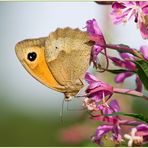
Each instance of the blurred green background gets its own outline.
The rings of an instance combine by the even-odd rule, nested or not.
[[[87,113],[84,111],[78,111],[81,108],[82,103],[82,99],[76,99],[68,103],[69,108],[76,109],[77,111],[67,111],[66,102],[64,105],[63,124],[61,121],[60,114],[62,106],[62,102],[64,97],[63,94],[54,91],[42,85],[28,74],[16,57],[14,49],[16,43],[21,40],[31,38],[46,36],[52,31],[53,31],[58,27],[64,27],[69,26],[73,28],[79,27],[81,29],[85,27],[86,20],[96,18],[101,28],[105,34],[106,40],[110,43],[122,43],[127,44],[138,49],[141,44],[147,43],[141,39],[140,35],[135,26],[131,23],[124,26],[121,25],[114,27],[109,18],[110,11],[109,6],[101,6],[93,2],[0,2],[0,21],[1,19],[0,28],[0,146],[96,146],[95,144],[91,143],[90,138],[93,134],[98,124],[90,120]],[[147,104],[142,99],[127,97],[116,95],[115,98],[119,100],[122,110],[129,112],[134,111],[138,113],[148,113]],[[113,75],[106,72],[105,74],[98,74],[98,78],[114,84],[113,79]],[[125,83],[125,87],[133,88],[132,79],[128,79]],[[110,52],[111,54],[115,54],[114,52]],[[121,87],[124,85],[116,85]],[[110,142],[105,144],[110,145]]]

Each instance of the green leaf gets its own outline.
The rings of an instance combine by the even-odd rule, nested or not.
[[[118,74],[123,72],[127,72],[127,70],[123,69],[109,69],[106,71],[113,73],[114,74]]]
[[[148,123],[148,118],[141,114],[128,113],[120,112],[114,112],[116,113],[109,114],[105,114],[105,116],[115,116],[120,115],[133,117],[143,121],[147,123]]]
[[[148,90],[148,62],[144,60],[137,60],[139,61],[134,61],[134,63],[135,63],[137,67],[137,71],[136,72],[139,76],[146,89]]]

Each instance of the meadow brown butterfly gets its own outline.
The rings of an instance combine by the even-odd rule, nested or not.
[[[43,84],[52,89],[63,93],[65,94],[65,100],[67,100],[78,93],[83,86],[83,84],[82,80],[87,69],[89,65],[91,49],[92,44],[91,46],[89,43],[89,37],[87,33],[88,32],[83,32],[78,29],[72,29],[68,27],[63,29],[59,28],[54,32],[53,32],[47,37],[32,39],[24,40],[16,44],[15,50],[18,58],[22,64],[25,68],[32,76]]]

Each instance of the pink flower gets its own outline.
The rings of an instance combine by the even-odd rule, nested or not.
[[[111,14],[112,18],[114,24],[117,24],[123,22],[123,23],[128,21],[132,18],[134,17],[135,23],[137,23],[137,26],[140,30],[141,34],[144,39],[147,39],[148,37],[148,2],[140,1],[142,2],[135,1],[131,1],[129,2],[114,2],[112,6],[112,10]]]
[[[122,135],[121,137],[119,122],[120,120],[118,116],[104,116],[102,119],[101,116],[97,115],[93,117],[92,118],[99,121],[103,121],[107,123],[107,124],[102,125],[97,127],[95,135],[92,137],[92,141],[96,143],[101,145],[102,144],[103,144],[101,140],[104,135],[110,132],[112,132],[111,140],[112,140],[119,143],[122,141]],[[108,106],[104,106],[102,104],[100,107],[101,112],[105,115],[106,114],[110,114],[114,112],[119,112],[120,108],[116,100],[112,100]]]
[[[107,133],[112,132],[111,136],[111,140],[118,144],[122,142],[123,141],[123,137],[121,130],[121,126],[126,125],[138,125],[137,127],[132,129],[131,135],[129,135],[125,134],[124,137],[127,139],[129,139],[128,146],[132,146],[134,144],[139,144],[141,145],[147,142],[148,142],[148,125],[144,124],[140,122],[127,120],[122,120],[118,117],[120,116],[107,116],[105,115],[110,114],[121,111],[118,103],[116,100],[112,100],[109,104],[110,105],[103,105],[103,104],[98,107],[102,115],[100,114],[95,115],[91,114],[91,118],[95,120],[100,122],[104,122],[103,125],[98,126],[96,130],[96,132],[92,138],[92,141],[100,145],[102,145],[103,144],[102,139]]]
[[[103,142],[101,141],[103,137],[104,136],[106,136],[104,135],[110,132],[112,132],[112,136],[111,140],[115,141],[116,142],[121,142],[122,140],[120,133],[120,127],[119,127],[115,125],[101,125],[103,126],[98,126],[96,130],[96,132],[94,136],[92,136],[92,141],[100,145],[103,145]]]
[[[98,126],[95,133],[92,137],[92,141],[100,145],[102,145],[103,144],[102,139],[104,136],[110,132],[112,133],[110,138],[113,141],[117,144],[121,143],[123,139],[122,140],[123,135],[121,135],[121,126],[126,125],[137,125],[142,124],[136,121],[134,121],[123,120],[117,115],[112,115],[113,113],[120,112],[120,108],[118,103],[116,100],[112,100],[109,104],[108,101],[108,100],[113,94],[113,87],[108,84],[97,79],[96,77],[89,73],[86,73],[85,78],[85,79],[88,83],[89,84],[86,90],[87,98],[84,99],[83,107],[84,106],[85,107],[90,111],[91,119],[98,121],[102,123],[103,121],[103,124]],[[126,64],[121,62],[117,60],[117,65],[121,66],[126,67]],[[129,57],[129,55],[124,54],[123,53],[122,58],[128,59]],[[128,64],[128,68],[132,68],[135,69],[135,65],[131,65],[133,64],[129,65]],[[140,139],[141,141],[144,136],[144,134],[142,138],[140,136]],[[103,99],[108,96],[109,97],[105,100]],[[100,103],[101,101],[102,99],[102,103]],[[133,139],[132,137],[130,140],[130,142],[132,138]]]
[[[136,129],[137,130],[135,134],[138,136],[141,136],[143,139],[143,143],[148,143],[148,124],[141,124],[137,126]]]
[[[121,59],[114,57],[109,56],[111,57],[109,57],[113,62],[115,65],[120,67],[128,71],[122,72],[120,73],[115,76],[115,81],[116,83],[120,83],[124,82],[125,79],[129,77],[134,75],[135,74],[134,71],[136,71],[136,65],[132,62],[129,60],[135,60],[135,59],[132,55],[125,53],[120,53],[120,57],[123,59]],[[140,92],[142,91],[142,83],[138,75],[137,75],[135,80],[136,84],[136,90]]]
[[[98,112],[99,110],[101,114],[93,115],[93,113],[91,118],[98,121],[103,121],[107,123],[113,124],[117,124],[119,120],[119,117],[117,116],[106,116],[107,114],[111,114],[115,112],[119,112],[120,110],[120,108],[118,102],[116,100],[112,100],[109,104],[109,106],[107,103],[103,104],[97,106],[98,110]]]
[[[134,146],[142,146],[144,144],[148,143],[148,125],[144,124],[141,124],[136,127],[131,129],[130,135],[126,134],[123,136],[130,141],[128,141],[128,146],[131,146],[129,147]]]
[[[121,53],[119,54],[122,59],[117,58],[115,57],[111,57],[110,55],[110,59],[114,62],[115,65],[120,67],[128,69],[132,71],[136,70],[136,65],[132,62],[129,60],[134,60],[134,57],[132,55],[125,53]]]
[[[97,68],[98,60],[97,62],[97,58],[98,54],[104,49],[106,48],[104,47],[106,43],[103,35],[95,19],[91,19],[93,20],[88,20],[86,23],[87,33],[88,31],[91,40],[95,42],[94,46],[92,48],[91,56],[91,60]]]
[[[91,74],[87,72],[85,76],[85,80],[87,81],[89,85],[86,90],[87,97],[90,98],[96,102],[98,102],[104,98],[104,97],[108,96],[107,100],[112,96],[113,92],[113,87],[110,85],[104,82],[99,80],[94,76]]]
[[[95,19],[91,19],[93,20],[88,20],[86,23],[87,33],[88,31],[91,40],[94,41],[96,42],[94,43],[96,43],[103,46],[106,44],[105,41],[104,37]]]

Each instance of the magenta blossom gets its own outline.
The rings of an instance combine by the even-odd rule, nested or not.
[[[117,143],[120,143],[122,140],[120,132],[120,127],[116,125],[101,125],[103,126],[99,126],[97,127],[95,135],[92,137],[92,141],[100,145],[103,145],[103,142],[101,141],[104,135],[105,136],[107,133],[112,132],[112,135],[111,140],[112,140]]]
[[[91,113],[91,118],[95,120],[100,122],[104,122],[104,124],[97,127],[95,135],[92,137],[92,141],[100,145],[102,145],[103,144],[102,139],[104,136],[110,132],[112,132],[111,139],[113,141],[118,144],[122,142],[123,141],[123,135],[121,135],[121,126],[126,125],[138,125],[137,127],[132,129],[131,135],[129,135],[125,134],[124,137],[127,139],[129,139],[128,146],[137,145],[135,144],[141,145],[146,143],[147,141],[148,143],[148,125],[144,124],[140,122],[127,120],[122,120],[118,117],[120,116],[107,116],[107,114],[110,114],[121,111],[117,101],[116,100],[112,100],[109,104],[110,105],[103,105],[103,104],[98,107],[99,110],[101,111],[102,115],[101,114],[93,115]]]
[[[97,106],[98,111],[100,111],[100,114],[94,115],[93,114],[91,118],[98,121],[103,121],[110,124],[117,124],[119,121],[119,117],[117,116],[107,116],[107,114],[111,114],[115,112],[119,112],[120,110],[120,108],[118,102],[116,100],[112,100],[109,104],[109,106],[107,103],[103,104]]]
[[[97,127],[95,135],[92,137],[92,141],[96,143],[101,145],[102,144],[103,144],[101,140],[107,133],[112,132],[112,135],[111,140],[112,140],[117,143],[119,143],[123,140],[122,139],[119,123],[120,120],[118,116],[105,116],[103,117],[99,115],[95,115],[97,116],[93,116],[92,119],[94,119],[98,121],[103,121],[107,123],[103,125]],[[120,110],[120,108],[116,100],[112,100],[108,106],[100,105],[100,109],[101,111],[104,115],[106,114],[110,114],[115,112],[119,112]]]
[[[86,23],[87,33],[88,31],[91,40],[95,42],[94,46],[92,48],[91,57],[91,61],[93,62],[96,67],[97,67],[98,63],[97,58],[98,54],[104,49],[106,48],[104,47],[106,43],[103,35],[95,19],[91,19],[93,20],[88,20]]]
[[[84,99],[84,101],[83,106],[87,108],[90,111],[91,119],[95,120],[102,123],[103,121],[103,124],[97,127],[95,134],[92,137],[92,141],[100,145],[102,145],[103,144],[102,139],[105,136],[109,133],[111,132],[112,133],[111,138],[111,140],[115,142],[116,144],[120,144],[123,140],[123,135],[121,135],[121,126],[126,125],[137,125],[141,124],[141,122],[133,121],[123,120],[117,115],[112,115],[113,113],[120,112],[120,108],[118,103],[116,100],[112,100],[109,104],[108,101],[108,100],[113,94],[113,87],[108,84],[98,80],[96,77],[89,73],[87,73],[86,72],[85,79],[88,83],[89,84],[86,90],[87,98]],[[129,57],[129,55],[123,54],[122,57],[125,57],[127,60]],[[124,66],[127,64],[125,64],[119,62],[116,64]],[[140,140],[142,140],[142,138],[148,138],[143,134],[142,133],[143,137],[141,138],[140,136]],[[134,65],[130,64],[132,65],[128,65],[130,68]],[[104,99],[107,95],[108,97],[105,101]],[[102,103],[101,101],[102,99]]]
[[[148,2],[144,1],[128,1],[130,2],[126,1],[128,2],[114,2],[112,5],[112,10],[111,14],[112,18],[114,24],[117,24],[122,22],[124,23],[128,21],[132,18],[134,17],[135,23],[137,23],[137,26],[140,30],[141,34],[144,39],[147,39],[148,37]]]
[[[125,53],[120,53],[120,57],[123,59],[121,59],[115,57],[111,57],[111,56],[109,57],[113,62],[115,65],[120,67],[128,71],[122,72],[120,73],[115,76],[115,81],[116,83],[120,83],[124,82],[125,79],[133,75],[136,70],[136,65],[132,62],[129,60],[135,60],[133,56],[129,54]],[[136,75],[136,81],[135,79],[136,83],[136,90],[140,92],[142,91],[142,83],[138,75]]]
[[[126,134],[123,136],[130,141],[128,141],[128,146],[131,146],[129,147],[134,146],[142,146],[144,144],[148,143],[148,125],[146,124],[141,124],[136,127],[131,129],[130,135]]]
[[[108,96],[107,100],[112,96],[113,92],[113,87],[110,85],[104,82],[99,80],[94,76],[91,74],[87,72],[85,76],[85,80],[87,81],[89,85],[86,90],[87,97],[90,98],[96,102],[100,102],[103,98],[104,100],[106,96]]]
[[[93,20],[88,20],[86,23],[87,33],[88,31],[91,40],[94,41],[95,41],[95,43],[100,45],[103,46],[106,44],[105,41],[103,34],[100,29],[95,19],[91,19]]]

